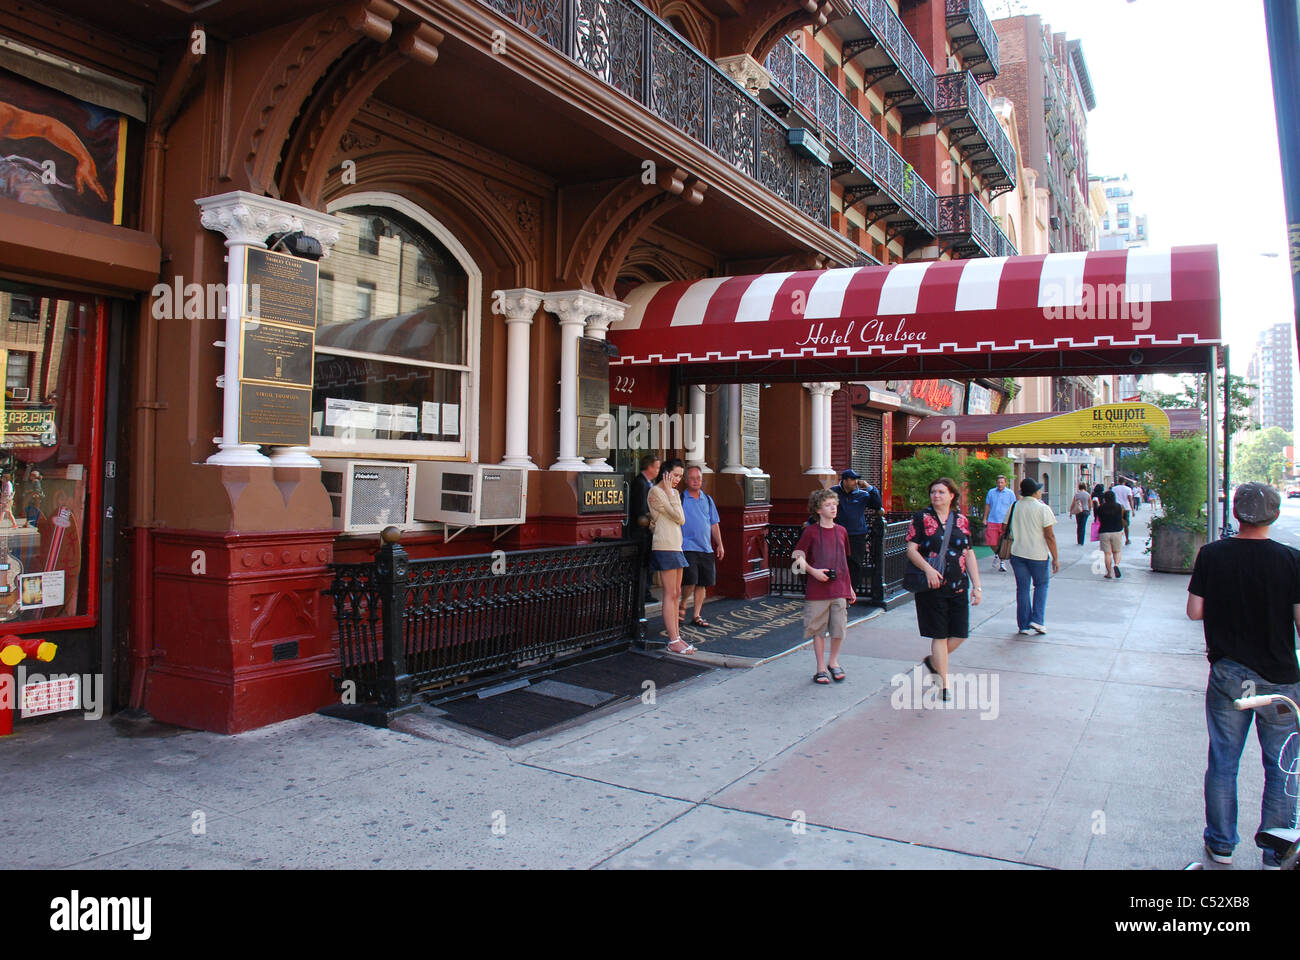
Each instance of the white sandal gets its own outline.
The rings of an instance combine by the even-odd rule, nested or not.
[[[668,652],[679,655],[690,655],[697,652],[697,648],[679,637],[676,641],[671,641],[667,646]],[[673,650],[673,643],[681,643],[685,644],[684,649]]]

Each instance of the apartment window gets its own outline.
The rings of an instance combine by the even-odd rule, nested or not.
[[[1110,230],[1110,220],[1106,218],[1103,222],[1103,230]]]
[[[873,128],[878,132],[883,133],[885,130],[883,115],[882,111],[873,103],[870,106],[870,122]]]
[[[358,281],[355,290],[355,301],[354,320],[369,320],[373,315],[376,284],[365,281]]]
[[[1119,203],[1117,209],[1120,214],[1125,214],[1129,213],[1129,203]]]
[[[1120,229],[1128,229],[1130,222],[1129,218],[1125,217],[1118,220],[1118,225]]]

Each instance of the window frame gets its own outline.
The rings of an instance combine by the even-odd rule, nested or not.
[[[457,371],[461,371],[462,438],[460,442],[429,440],[353,440],[311,435],[309,450],[312,455],[332,458],[478,461],[481,372],[482,272],[465,247],[451,232],[422,207],[399,195],[380,191],[361,191],[338,197],[327,204],[327,212],[340,213],[354,207],[368,206],[388,209],[412,221],[444,246],[467,276],[467,297],[464,365],[434,363],[395,356],[373,354],[343,349],[317,349],[317,353]]]

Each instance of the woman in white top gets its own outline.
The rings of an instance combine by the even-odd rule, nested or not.
[[[1010,521],[1012,567],[1016,580],[1018,633],[1022,635],[1046,634],[1045,609],[1050,575],[1060,571],[1054,528],[1056,520],[1053,510],[1041,501],[1041,486],[1031,478],[1025,477],[1020,484],[1021,499],[1015,504]]]
[[[653,531],[651,568],[659,571],[663,590],[663,613],[669,639],[668,651],[679,654],[694,654],[696,648],[680,638],[678,609],[681,591],[682,569],[688,565],[682,549],[682,528],[685,518],[680,496],[676,489],[682,478],[684,470],[682,460],[673,458],[663,463],[657,480],[647,496],[647,504],[652,520]]]

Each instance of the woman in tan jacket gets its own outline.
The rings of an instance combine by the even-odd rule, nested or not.
[[[676,490],[684,472],[682,460],[673,458],[663,463],[657,480],[647,497],[653,530],[651,568],[659,571],[663,590],[663,615],[669,639],[668,651],[679,654],[693,654],[697,649],[680,638],[678,609],[680,602],[682,571],[688,564],[682,549],[682,528],[685,518],[680,497]]]

